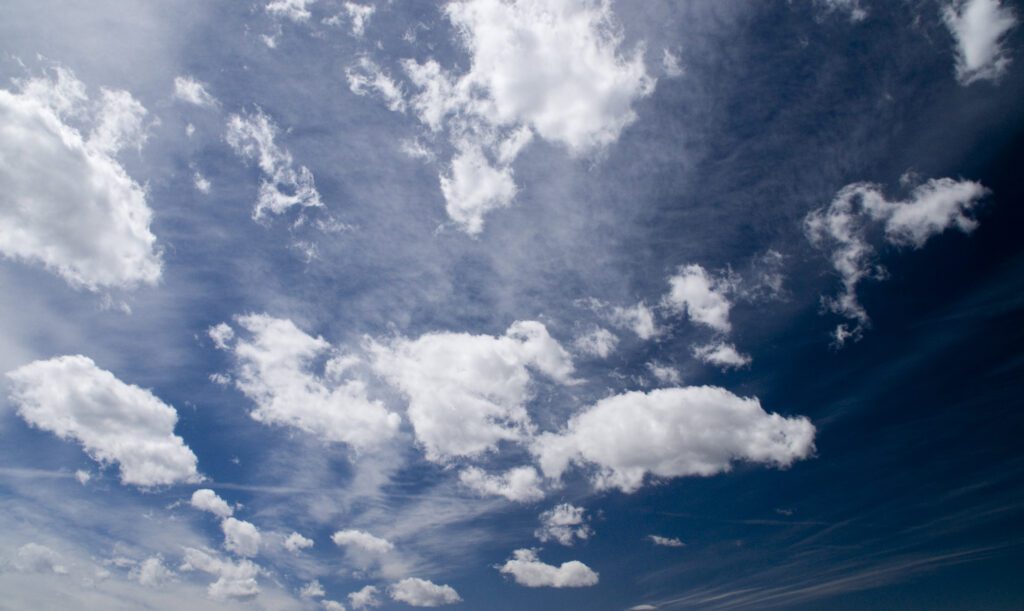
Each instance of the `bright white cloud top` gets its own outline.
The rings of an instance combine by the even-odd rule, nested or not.
[[[511,576],[517,584],[532,588],[544,587],[561,588],[573,588],[595,586],[599,580],[599,574],[583,563],[576,560],[567,561],[558,566],[547,564],[541,561],[534,550],[528,549],[520,549],[513,552],[513,557],[498,568],[500,572]]]
[[[416,607],[435,607],[459,603],[462,600],[456,590],[449,586],[436,584],[428,580],[417,578],[405,578],[389,587],[388,592],[392,599]]]
[[[184,561],[180,567],[180,571],[200,571],[216,577],[215,581],[209,584],[208,593],[212,598],[221,600],[232,599],[250,599],[260,593],[260,588],[256,578],[263,573],[261,568],[248,559],[243,559],[236,562],[224,559],[211,552],[193,548],[186,547],[184,551]]]
[[[943,18],[957,44],[956,75],[961,84],[968,85],[980,80],[998,80],[1006,71],[1012,61],[1003,43],[1006,36],[1018,23],[1015,11],[1000,0],[952,0],[943,7]]]
[[[732,329],[729,317],[732,305],[729,295],[733,288],[729,279],[724,277],[714,277],[701,266],[696,264],[679,267],[678,273],[669,278],[670,291],[663,298],[664,305],[676,313],[685,313],[691,321],[706,326],[723,333],[727,333]]]
[[[174,93],[176,98],[187,103],[202,107],[216,107],[218,104],[217,100],[207,90],[205,85],[190,76],[177,76],[174,80]]]
[[[535,531],[535,535],[541,542],[556,541],[565,546],[572,546],[575,540],[586,540],[594,533],[587,521],[584,508],[567,503],[562,503],[540,514],[539,519],[542,525]]]
[[[0,202],[0,253],[7,257],[37,264],[57,274],[74,287],[96,291],[156,284],[161,277],[163,262],[151,228],[152,214],[144,187],[131,178],[115,156],[123,149],[140,147],[146,136],[143,121],[148,112],[126,91],[102,90],[99,102],[90,102],[84,85],[69,69],[55,68],[52,76],[23,80],[16,92],[0,89],[0,181],[4,187]],[[93,128],[87,135],[75,127],[82,119]]]
[[[384,554],[393,550],[394,546],[390,541],[363,531],[352,529],[348,529],[335,532],[332,536],[332,540],[336,546],[350,548],[373,554]]]
[[[233,508],[223,499],[211,489],[197,489],[191,497],[190,503],[194,508],[211,513],[221,518],[227,518],[233,515]]]
[[[543,479],[534,467],[530,466],[512,468],[502,474],[490,474],[477,467],[469,467],[460,472],[459,477],[461,483],[478,494],[486,496],[498,496],[503,497],[510,501],[523,503],[540,500],[545,494],[542,487]]]
[[[225,549],[240,556],[251,557],[258,555],[262,540],[262,536],[258,529],[252,523],[234,518],[229,516],[220,523],[225,539]]]
[[[29,424],[63,438],[77,440],[89,456],[102,464],[118,463],[122,483],[147,487],[200,481],[196,456],[174,431],[178,412],[149,391],[120,381],[111,373],[98,367],[86,356],[74,355],[33,362],[6,374],[13,387],[11,398],[18,407],[18,414]]]

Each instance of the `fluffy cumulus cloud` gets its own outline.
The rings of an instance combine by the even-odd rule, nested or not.
[[[216,99],[207,90],[205,85],[191,77],[192,76],[177,76],[174,80],[174,94],[177,99],[197,106],[206,107],[214,107],[218,104]]]
[[[396,112],[404,112],[406,107],[403,93],[400,86],[388,74],[369,58],[364,56],[360,58],[352,65],[346,69],[346,76],[351,92],[362,96],[369,95],[374,93],[378,95],[386,102],[389,109]]]
[[[265,10],[270,14],[277,17],[288,19],[295,22],[305,22],[310,19],[311,13],[308,7],[316,2],[316,0],[273,0],[265,6]]]
[[[659,330],[656,324],[653,310],[644,303],[640,302],[632,306],[625,307],[617,306],[610,309],[607,314],[609,320],[616,325],[630,330],[643,340],[648,340],[658,335]]]
[[[75,355],[36,361],[8,373],[12,388],[11,397],[20,416],[31,425],[55,434],[63,439],[74,439],[80,443],[91,458],[101,463],[118,463],[122,483],[146,487],[199,481],[196,456],[174,432],[177,419],[177,410],[163,402],[149,391],[123,382],[85,356]]]
[[[141,585],[149,587],[158,587],[174,579],[175,573],[165,566],[162,559],[157,556],[153,556],[142,561],[132,572],[132,577]]]
[[[346,611],[345,606],[341,603],[336,601],[330,600],[322,600],[320,604],[321,608],[327,611]]]
[[[655,81],[646,72],[640,47],[624,53],[620,50],[622,39],[609,3],[590,0],[558,0],[550,3],[537,0],[476,0],[449,3],[444,10],[470,57],[470,68],[461,75],[452,74],[433,60],[404,62],[406,74],[417,90],[411,102],[422,122],[435,132],[446,131],[457,151],[448,170],[440,178],[447,212],[459,227],[472,235],[482,232],[484,216],[490,211],[510,205],[517,192],[510,165],[535,135],[562,145],[574,156],[600,149],[616,141],[623,129],[636,119],[633,102],[653,92]]]
[[[347,529],[335,532],[332,536],[332,541],[338,546],[378,555],[387,553],[394,549],[394,545],[389,541],[366,532],[353,529]]]
[[[356,610],[366,609],[380,606],[382,603],[378,597],[379,591],[375,586],[367,585],[361,589],[348,595],[348,600],[351,607]]]
[[[226,518],[232,516],[233,510],[229,504],[212,490],[208,489],[198,489],[192,495],[190,501],[191,506],[200,510],[209,512],[221,518]]]
[[[685,545],[680,539],[651,534],[647,538],[655,545],[665,547],[684,547]]]
[[[723,369],[738,368],[744,367],[750,364],[751,360],[750,356],[739,352],[733,344],[722,341],[717,341],[702,345],[693,347],[693,353],[696,358],[706,363],[717,366]]]
[[[367,24],[375,11],[375,6],[371,5],[363,5],[351,2],[345,2],[344,7],[345,12],[351,24],[351,31],[354,36],[363,36]]]
[[[497,475],[489,474],[477,467],[469,467],[460,472],[459,477],[461,483],[481,495],[500,496],[514,502],[529,502],[539,500],[544,497],[544,492],[541,486],[542,478],[534,467],[530,466],[511,468],[504,473]]]
[[[44,545],[31,542],[19,547],[13,565],[17,570],[25,572],[40,572],[64,575],[68,573],[61,554]]]
[[[392,599],[415,607],[435,607],[458,603],[462,600],[458,593],[450,586],[436,584],[428,580],[417,578],[405,578],[389,587],[388,592]]]
[[[295,427],[328,441],[346,443],[357,449],[370,448],[392,437],[398,431],[400,416],[385,409],[381,402],[369,399],[364,382],[350,375],[350,370],[355,364],[352,358],[337,354],[326,340],[306,334],[290,320],[273,318],[262,313],[238,317],[237,322],[247,335],[238,338],[231,349],[237,363],[236,386],[257,405],[250,415],[259,422]],[[315,361],[322,357],[329,357],[322,374],[314,370]],[[218,332],[215,342],[225,334]]]
[[[263,175],[253,216],[257,220],[263,219],[268,214],[282,214],[294,206],[303,207],[323,207],[320,195],[315,186],[313,175],[305,165],[295,169],[293,158],[290,152],[276,144],[278,128],[268,115],[258,108],[254,113],[232,114],[227,123],[226,140],[236,153],[246,159],[255,160]]]
[[[41,265],[74,286],[94,291],[158,283],[162,272],[162,260],[150,227],[153,214],[147,203],[145,189],[133,180],[115,157],[124,148],[140,148],[146,136],[144,121],[148,111],[127,92],[103,90],[97,103],[87,98],[85,85],[69,70],[57,67],[51,76],[20,81],[18,91],[0,90],[0,182],[0,254],[10,258]],[[70,122],[93,125],[85,135]]]
[[[952,0],[943,7],[943,19],[955,39],[957,47],[956,73],[960,84],[967,85],[980,80],[996,80],[1004,74],[1010,63],[1010,58],[1003,44],[1003,40],[1007,33],[1017,25],[1017,17],[1013,9],[998,0]]]
[[[317,580],[313,580],[303,585],[299,592],[300,598],[321,598],[325,595],[325,591],[321,583]]]
[[[498,568],[501,573],[509,575],[520,585],[533,588],[540,587],[568,588],[593,586],[598,583],[599,575],[582,562],[574,560],[565,562],[557,567],[540,561],[535,551],[530,549],[520,549],[513,552],[513,557]]]
[[[208,592],[211,597],[217,599],[250,599],[261,592],[256,578],[263,572],[259,566],[246,559],[235,562],[221,558],[214,554],[203,550],[186,547],[184,551],[184,560],[179,570],[184,571],[201,571],[217,578],[208,587]]]
[[[313,540],[306,537],[297,532],[292,532],[284,541],[285,548],[290,552],[297,553],[305,549],[311,548],[314,544]]]
[[[806,235],[813,245],[828,251],[832,265],[842,280],[843,290],[839,295],[822,300],[828,309],[852,321],[853,325],[839,324],[833,335],[836,344],[841,345],[848,340],[859,338],[869,322],[869,316],[857,298],[857,287],[863,280],[885,278],[884,269],[876,263],[875,251],[869,240],[868,232],[873,224],[881,224],[886,241],[897,246],[922,247],[929,238],[954,227],[965,233],[970,233],[978,223],[968,215],[988,192],[979,182],[944,178],[930,180],[913,189],[908,200],[889,202],[878,185],[867,183],[853,183],[840,190],[830,204],[808,214],[804,222]]]
[[[261,534],[252,523],[234,518],[229,516],[220,523],[225,539],[224,548],[240,556],[250,557],[258,555],[262,540]]]
[[[607,358],[614,350],[618,343],[618,337],[606,329],[599,327],[594,327],[589,331],[575,339],[574,345],[578,352],[587,355],[594,356],[600,358]]]
[[[691,321],[711,328],[719,332],[728,333],[731,329],[729,318],[732,305],[729,294],[733,289],[733,282],[727,277],[716,277],[710,274],[700,265],[693,264],[680,267],[676,274],[669,278],[670,290],[663,298],[663,305],[677,313],[685,313]]]
[[[562,503],[540,514],[539,518],[542,525],[535,531],[535,535],[542,543],[553,540],[565,546],[571,546],[576,539],[583,540],[588,539],[592,534],[592,530],[587,522],[584,508],[575,506],[568,503]]]
[[[678,385],[681,381],[681,377],[679,371],[675,368],[669,365],[652,361],[647,363],[646,366],[651,375],[660,383],[665,384]]]
[[[778,414],[765,412],[756,398],[742,398],[715,386],[658,389],[648,393],[630,392],[605,398],[572,417],[562,433],[541,433],[532,447],[546,476],[558,478],[574,463],[595,466],[594,485],[599,489],[616,488],[628,493],[641,487],[647,475],[663,478],[686,476],[708,476],[731,470],[732,461],[741,460],[784,467],[810,455],[814,448],[815,427],[804,417],[787,418]]]
[[[453,457],[478,455],[494,448],[501,441],[521,441],[527,437],[531,426],[525,403],[531,396],[531,368],[561,383],[572,383],[573,364],[568,352],[550,336],[544,324],[534,321],[516,321],[502,336],[474,335],[463,333],[428,333],[415,340],[398,338],[386,344],[376,343],[370,346],[375,370],[409,397],[408,415],[418,441],[424,448],[428,459],[441,462]]]

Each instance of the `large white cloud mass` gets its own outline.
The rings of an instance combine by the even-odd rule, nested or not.
[[[100,368],[88,357],[77,355],[35,361],[6,374],[12,383],[12,398],[19,414],[27,423],[67,439],[76,439],[92,458],[102,463],[119,463],[121,482],[145,487],[199,481],[196,456],[174,432],[178,412],[147,390],[122,382],[111,373]]]
[[[389,587],[389,594],[393,600],[419,607],[434,607],[462,602],[461,596],[450,586],[436,584],[430,581],[418,578],[405,578]]]
[[[967,234],[976,228],[977,222],[968,215],[989,191],[978,182],[944,178],[929,180],[914,189],[905,201],[889,201],[878,185],[867,183],[853,183],[840,190],[830,204],[808,214],[804,222],[806,235],[812,244],[829,252],[831,263],[843,282],[843,291],[838,296],[824,299],[823,303],[832,311],[854,322],[854,327],[840,324],[833,333],[836,344],[840,345],[851,338],[858,339],[870,319],[857,297],[857,287],[862,280],[885,277],[884,269],[876,264],[874,250],[869,241],[868,232],[871,223],[882,223],[886,241],[899,246],[922,247],[929,238],[953,227]]]
[[[996,80],[1004,74],[1011,61],[1003,43],[1004,36],[1017,25],[1017,17],[1012,8],[1002,5],[1001,0],[953,0],[943,7],[943,16],[945,23],[956,40],[957,46],[956,74],[960,84],[967,85],[979,80]]]
[[[346,443],[357,449],[370,448],[394,436],[400,424],[400,416],[387,410],[381,402],[368,398],[365,383],[349,374],[348,370],[354,363],[352,359],[335,353],[325,339],[306,334],[290,320],[274,318],[264,314],[254,314],[239,317],[236,322],[247,334],[236,341],[232,349],[237,365],[236,386],[257,405],[251,414],[256,421],[295,427],[329,441]],[[330,357],[321,375],[314,370],[314,362],[321,357]],[[221,333],[218,338],[229,337]]]
[[[114,156],[123,148],[140,147],[145,138],[143,120],[148,112],[126,91],[102,90],[99,103],[90,103],[85,86],[70,70],[56,68],[52,77],[20,81],[20,91],[0,90],[0,251],[4,256],[38,264],[61,276],[70,285],[95,291],[157,283],[162,273],[161,256],[150,228],[152,212],[147,203],[145,189],[132,179]],[[93,124],[91,132],[85,136],[68,122]]]
[[[641,487],[647,474],[662,478],[685,476],[708,476],[731,470],[732,461],[743,460],[785,467],[810,455],[814,448],[815,427],[804,417],[788,418],[764,411],[756,398],[743,398],[717,387],[701,386],[658,389],[648,393],[630,392],[605,398],[572,417],[562,433],[544,433],[537,437],[533,449],[546,476],[558,478],[574,463],[595,466],[594,485],[599,489],[616,488],[628,493]]]
[[[548,332],[544,324],[534,321],[517,321],[502,336],[472,335],[464,333],[428,333],[415,340],[399,338],[385,344],[375,343],[370,346],[375,370],[409,397],[408,416],[429,460],[441,462],[453,457],[478,455],[494,448],[502,440],[521,441],[527,437],[531,426],[525,404],[531,395],[531,368],[559,382],[569,383],[574,369],[570,355]]]
[[[503,565],[499,567],[499,571],[504,574],[511,575],[517,584],[529,587],[550,587],[559,588],[586,587],[596,585],[599,580],[599,575],[582,562],[575,560],[565,562],[557,567],[540,561],[535,551],[530,549],[521,549],[513,551],[513,557]]]

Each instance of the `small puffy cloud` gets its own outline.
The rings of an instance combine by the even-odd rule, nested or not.
[[[378,597],[379,591],[375,586],[367,585],[361,589],[348,595],[348,600],[353,609],[360,610],[380,606],[382,603]]]
[[[192,495],[190,501],[191,506],[200,510],[209,512],[221,518],[226,518],[233,515],[233,509],[225,500],[220,497],[211,489],[198,489]]]
[[[870,183],[853,183],[842,188],[829,205],[810,212],[804,219],[805,233],[812,245],[829,252],[831,263],[843,282],[843,292],[835,297],[823,299],[824,305],[833,312],[853,321],[855,326],[839,325],[834,334],[835,344],[840,345],[852,338],[857,340],[869,322],[869,317],[857,298],[856,288],[862,280],[884,278],[885,270],[875,263],[874,249],[868,239],[868,230],[872,222],[882,224],[886,241],[897,246],[922,247],[929,238],[954,227],[965,233],[972,232],[978,223],[968,215],[989,191],[978,182],[944,178],[930,180],[913,189],[909,198],[903,201],[889,201],[878,186]]]
[[[675,367],[652,361],[646,364],[647,369],[656,380],[663,384],[679,385],[681,378],[679,371]]]
[[[250,416],[263,423],[295,427],[328,441],[346,443],[357,449],[370,448],[394,436],[400,424],[400,417],[386,409],[382,403],[368,398],[364,381],[347,376],[350,361],[336,355],[326,340],[303,333],[291,320],[273,318],[263,313],[238,317],[238,325],[248,333],[234,343],[233,354],[237,363],[236,386],[257,405]],[[322,375],[313,370],[314,361],[327,356],[336,356],[326,364]]]
[[[492,210],[510,205],[517,191],[510,167],[494,167],[479,146],[463,145],[452,160],[448,174],[440,176],[440,187],[446,203],[446,211],[457,226],[470,235],[479,235],[483,229],[483,217]]]
[[[284,547],[289,551],[293,553],[297,553],[314,545],[314,541],[296,532],[292,532],[284,541]]]
[[[222,520],[221,527],[225,537],[225,549],[240,556],[251,557],[257,555],[263,538],[254,524],[231,517]]]
[[[257,595],[261,591],[256,579],[262,572],[259,566],[246,559],[235,562],[229,561],[202,550],[186,547],[184,551],[184,561],[179,570],[186,571],[197,570],[215,576],[216,580],[208,586],[208,592],[211,597],[217,599],[249,599]]]
[[[330,600],[321,600],[321,607],[327,611],[346,611],[345,606],[341,603],[336,601]]]
[[[592,530],[587,523],[584,508],[574,506],[568,503],[564,503],[542,513],[539,517],[541,525],[535,532],[535,536],[542,542],[553,540],[565,546],[571,546],[575,539],[585,540],[591,536]]]
[[[274,143],[279,130],[270,117],[257,108],[256,113],[232,114],[227,123],[226,140],[236,154],[245,159],[254,160],[264,175],[253,214],[253,219],[260,220],[268,213],[280,215],[293,206],[306,207],[323,207],[320,195],[315,186],[313,176],[307,167],[301,166],[297,171],[293,166],[293,158],[290,152]]]
[[[721,367],[723,370],[731,368],[737,369],[749,365],[752,358],[748,355],[740,353],[733,344],[722,341],[718,341],[696,347],[693,348],[693,353],[696,358],[706,363]]]
[[[805,417],[787,418],[775,413],[766,413],[756,398],[743,398],[715,386],[657,389],[648,393],[630,392],[605,398],[572,417],[562,433],[544,433],[536,438],[533,450],[545,475],[558,479],[572,463],[597,467],[592,481],[598,489],[617,488],[627,493],[640,489],[647,474],[655,477],[708,476],[729,471],[733,461],[741,460],[785,467],[812,454],[815,428]]]
[[[174,572],[166,567],[163,563],[162,558],[155,556],[146,559],[133,569],[132,576],[139,584],[149,587],[157,587],[171,581],[174,577]]]
[[[31,425],[53,433],[63,439],[73,439],[79,442],[90,457],[103,464],[118,463],[122,483],[146,487],[199,481],[196,456],[174,432],[178,412],[147,390],[122,382],[111,373],[97,367],[93,361],[85,356],[75,355],[36,361],[8,373],[12,386],[12,399],[20,416]]]
[[[511,501],[524,503],[539,500],[544,497],[544,492],[541,487],[542,479],[534,467],[530,466],[523,466],[510,469],[501,475],[492,475],[476,467],[469,467],[460,472],[459,477],[461,483],[481,495],[501,496]]]
[[[384,554],[393,550],[394,546],[391,542],[383,538],[377,537],[369,533],[353,529],[348,529],[335,532],[332,536],[332,540],[337,546],[359,550],[377,555]]]
[[[214,343],[215,347],[221,350],[227,350],[229,347],[229,343],[234,337],[234,330],[226,323],[222,322],[208,328],[208,335]]]
[[[663,304],[676,313],[686,313],[691,321],[707,326],[719,332],[728,333],[731,329],[729,316],[732,304],[728,296],[732,289],[732,281],[725,277],[713,277],[700,265],[692,264],[680,267],[677,273],[669,278],[670,290],[663,298]]]
[[[578,352],[584,354],[606,359],[614,350],[618,343],[618,337],[606,329],[599,327],[594,327],[593,329],[575,339],[574,344]]]
[[[556,588],[585,587],[596,585],[599,579],[599,575],[582,562],[574,560],[563,563],[559,566],[550,565],[540,561],[535,551],[530,549],[520,549],[513,552],[513,557],[498,568],[501,573],[512,576],[516,583],[528,587],[552,587]]]
[[[561,383],[570,383],[574,368],[570,355],[551,337],[543,324],[535,321],[516,321],[502,336],[474,335],[463,333],[428,333],[415,340],[398,338],[386,344],[375,343],[370,346],[375,370],[409,397],[408,415],[417,438],[430,461],[443,462],[453,457],[478,455],[494,448],[501,440],[520,441],[527,437],[530,421],[525,405],[530,396],[531,368]]]
[[[684,72],[684,70],[677,55],[672,52],[668,49],[664,49],[662,59],[662,67],[666,76],[672,78],[681,76]]]
[[[375,92],[383,98],[392,112],[404,112],[406,106],[404,96],[401,88],[391,77],[369,58],[364,56],[360,58],[357,62],[346,69],[346,76],[351,92],[361,96],[365,96]]]
[[[40,265],[62,277],[70,286],[96,291],[112,288],[130,289],[141,284],[156,285],[162,274],[162,260],[150,228],[152,217],[144,188],[132,179],[114,156],[121,148],[140,147],[146,136],[142,121],[147,111],[126,91],[102,90],[98,104],[90,103],[84,84],[70,71],[59,67],[52,78],[37,78],[19,82],[20,91],[0,90],[0,180],[5,195],[0,202],[0,255]],[[77,124],[92,123],[92,129],[87,137],[66,121],[73,118]]]
[[[13,564],[17,570],[25,572],[46,572],[62,575],[69,573],[64,565],[62,555],[47,546],[31,542],[19,547]]]
[[[943,7],[943,20],[957,42],[957,54],[956,73],[959,82],[965,86],[980,80],[998,80],[1005,72],[1011,60],[1003,44],[1006,34],[1017,25],[1017,17],[1012,8],[1004,5],[1000,0],[952,0]]]
[[[417,607],[434,607],[458,603],[462,600],[458,593],[451,587],[447,585],[439,585],[427,580],[416,578],[405,578],[389,587],[388,592],[393,600]]]
[[[209,180],[203,176],[199,171],[195,171],[193,175],[193,184],[198,191],[204,194],[209,194],[212,186]]]
[[[305,598],[321,598],[325,595],[325,591],[321,583],[317,580],[313,580],[303,585],[299,592],[300,597]]]
[[[317,0],[274,0],[265,5],[265,10],[270,14],[277,17],[286,18],[295,22],[304,22],[309,20],[311,16],[308,6],[315,3]]]
[[[351,30],[353,35],[359,37],[363,36],[366,25],[375,11],[374,5],[363,5],[351,2],[345,2],[344,9],[351,23]]]
[[[75,478],[80,484],[85,485],[91,480],[92,476],[88,471],[84,470],[76,470],[74,474]]]
[[[625,307],[616,306],[610,310],[609,319],[615,325],[632,330],[641,340],[648,340],[658,335],[659,331],[656,325],[653,311],[645,303],[641,302],[633,306]]]
[[[216,107],[218,104],[217,100],[207,91],[204,84],[187,75],[175,77],[174,82],[175,98],[191,104],[203,107]]]
[[[661,536],[652,534],[647,537],[654,545],[666,547],[684,547],[685,545],[680,539]]]

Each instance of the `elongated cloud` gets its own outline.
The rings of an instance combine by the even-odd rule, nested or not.
[[[530,549],[520,549],[513,552],[513,557],[498,569],[502,573],[512,576],[517,584],[532,588],[541,587],[566,588],[587,587],[595,585],[599,582],[599,575],[582,562],[574,560],[563,563],[557,567],[540,561],[535,551]]]
[[[94,291],[112,288],[129,289],[145,284],[156,285],[162,274],[161,256],[150,228],[153,214],[146,201],[146,190],[131,178],[115,157],[121,149],[141,147],[144,141],[146,109],[126,91],[102,90],[99,103],[90,103],[84,84],[69,70],[57,68],[51,77],[20,81],[20,91],[0,90],[0,199],[0,255],[43,266],[73,286]],[[93,126],[86,136],[67,121],[72,118]]]
[[[469,467],[460,472],[459,477],[462,484],[481,495],[500,496],[514,502],[527,502],[539,500],[544,497],[544,492],[541,486],[542,478],[534,467],[527,466],[513,468],[499,475],[489,474],[477,467]]]
[[[340,547],[352,548],[375,554],[384,554],[394,549],[394,545],[389,541],[366,532],[352,529],[348,529],[335,532],[332,536],[332,541]]]
[[[584,509],[567,503],[562,503],[542,513],[539,518],[542,525],[535,532],[535,536],[542,542],[553,540],[565,546],[571,546],[576,539],[583,540],[588,539],[593,532],[588,524]]]
[[[232,507],[212,490],[208,489],[199,489],[194,492],[190,500],[190,504],[195,508],[212,513],[217,516],[223,518],[230,517],[233,513]]]
[[[201,107],[216,107],[218,104],[217,100],[208,92],[204,84],[196,80],[190,76],[177,76],[174,80],[175,97],[180,100]]]
[[[960,83],[965,86],[980,80],[998,80],[1006,71],[1011,61],[1004,44],[1005,35],[1018,24],[1015,11],[998,0],[955,0],[946,4],[943,9],[943,19],[957,43],[956,75]]]
[[[406,578],[392,585],[388,591],[392,599],[401,602],[418,607],[434,607],[458,603],[462,600],[458,593],[450,586],[436,584],[430,581],[418,578]]]
[[[178,412],[147,390],[122,382],[111,373],[99,368],[89,357],[74,355],[33,362],[6,374],[12,383],[12,399],[20,416],[31,425],[53,433],[63,439],[73,439],[79,442],[90,457],[101,463],[118,463],[122,483],[146,487],[199,481],[196,456],[174,432]]]
[[[563,433],[542,433],[532,447],[545,475],[560,478],[572,463],[596,467],[593,482],[598,489],[616,488],[628,493],[641,487],[646,476],[669,478],[684,476],[707,476],[729,471],[734,461],[747,461],[785,467],[813,452],[814,427],[805,417],[788,418],[764,411],[756,398],[743,398],[717,387],[702,386],[658,389],[648,393],[630,392],[606,398],[572,417]]]
[[[208,592],[211,597],[217,599],[250,599],[260,593],[260,589],[256,578],[263,572],[259,566],[246,559],[235,562],[227,560],[207,551],[185,547],[184,560],[180,568],[183,571],[199,570],[218,578],[208,586]]]

